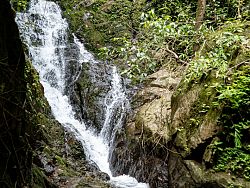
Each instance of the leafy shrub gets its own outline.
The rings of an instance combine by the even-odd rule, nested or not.
[[[218,136],[221,140],[214,145],[215,152],[214,161],[214,169],[217,171],[225,171],[250,180],[250,170],[249,166],[250,162],[250,94],[250,68],[249,63],[250,55],[250,51],[248,47],[249,43],[248,35],[246,35],[247,23],[235,21],[237,22],[230,22],[219,31],[211,32],[208,38],[204,42],[196,56],[190,63],[185,79],[185,82],[189,84],[194,84],[203,82],[205,78],[210,78],[210,87],[214,88],[217,93],[217,95],[213,104],[213,108],[219,107],[217,108],[223,109],[218,123],[223,129]]]
[[[217,171],[221,171],[232,172],[236,175],[242,177],[243,177],[248,180],[250,180],[250,156],[249,151],[245,151],[238,148],[233,148],[227,147],[229,148],[222,149],[220,152],[220,156],[217,162],[217,165],[213,168]]]
[[[218,87],[218,93],[219,91],[218,99],[220,103],[224,106],[223,114],[220,120],[221,124],[223,124],[224,129],[221,136],[221,143],[217,145],[216,150],[217,162],[214,168],[218,171],[230,171],[239,176],[241,176],[250,181],[250,142],[249,138],[250,132],[250,91],[250,66],[242,66],[240,70],[233,74],[232,78],[233,80],[228,84]]]
[[[225,78],[229,67],[231,62],[235,57],[236,54],[241,47],[243,43],[247,41],[246,37],[236,33],[232,32],[228,29],[219,33],[217,32],[210,32],[211,38],[209,39],[209,43],[206,43],[206,39],[204,42],[199,53],[202,53],[190,62],[190,67],[188,70],[186,78],[186,82],[190,82],[192,80],[197,81],[204,75],[208,75],[212,70],[215,71],[217,78]]]
[[[142,82],[147,75],[151,74],[157,70],[163,65],[175,59],[178,63],[186,64],[186,62],[190,61],[193,56],[194,52],[193,48],[195,44],[204,39],[204,33],[208,30],[205,28],[199,31],[195,31],[193,23],[188,22],[185,24],[172,21],[171,15],[157,16],[154,10],[152,10],[147,13],[142,13],[141,18],[141,22],[139,30],[135,39],[131,40],[127,38],[116,38],[112,39],[123,45],[118,47],[102,48],[99,53],[99,57],[111,61],[115,60],[119,64],[125,64],[123,74],[125,74],[135,83]]]

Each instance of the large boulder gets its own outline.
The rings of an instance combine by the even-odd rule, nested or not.
[[[218,123],[223,111],[223,105],[212,105],[217,99],[217,91],[214,87],[215,83],[221,83],[224,81],[216,75],[216,71],[210,71],[206,74],[201,74],[201,77],[195,81],[187,81],[187,78],[182,75],[186,68],[182,66],[176,65],[174,69],[168,67],[164,67],[159,71],[150,76],[147,81],[144,88],[137,93],[132,101],[133,111],[128,119],[123,131],[116,137],[110,156],[110,161],[114,175],[119,175],[125,173],[135,177],[139,180],[144,182],[148,182],[151,188],[180,187],[186,188],[197,187],[225,187],[233,186],[250,187],[250,183],[238,177],[236,178],[228,173],[216,172],[211,168],[215,163],[214,158],[215,150],[214,146],[220,139],[220,134],[223,129],[222,124]]]
[[[137,178],[139,181],[148,182],[151,187],[163,188],[168,187],[169,178],[168,169],[168,163],[169,151],[166,146],[166,143],[172,139],[172,133],[170,125],[171,115],[171,97],[181,79],[181,73],[185,67],[180,67],[179,72],[169,67],[163,67],[161,70],[148,77],[146,87],[137,93],[134,97],[132,104],[135,113],[131,115],[124,129],[124,131],[117,135],[110,156],[110,161],[114,175],[118,175],[126,173]]]

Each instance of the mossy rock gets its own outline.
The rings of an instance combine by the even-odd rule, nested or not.
[[[112,39],[120,37],[121,38],[125,37],[130,39],[133,38],[134,32],[137,28],[139,23],[140,15],[143,11],[145,7],[146,3],[144,0],[136,1],[122,0],[115,1],[109,0],[98,0],[82,1],[78,0],[74,1],[67,0],[63,0],[58,3],[62,6],[64,16],[67,18],[70,24],[70,29],[80,38],[84,41],[87,48],[95,52],[98,52],[98,49],[102,47],[113,45],[118,46],[117,41],[113,43]]]
[[[206,67],[192,77],[188,77],[193,73],[196,73],[198,64],[190,65],[184,75],[178,87],[174,92],[171,98],[171,116],[170,121],[162,121],[159,126],[155,126],[161,114],[159,110],[162,106],[167,107],[168,100],[162,100],[165,105],[156,105],[162,98],[161,94],[168,92],[163,92],[158,88],[157,92],[153,92],[152,87],[147,87],[151,82],[155,88],[162,85],[150,78],[145,88],[138,92],[137,101],[138,108],[136,108],[124,128],[125,130],[116,139],[111,158],[114,170],[118,174],[125,172],[142,179],[149,174],[141,172],[137,165],[146,172],[145,164],[152,157],[155,161],[165,159],[167,166],[164,172],[168,175],[168,186],[175,187],[249,187],[249,182],[243,179],[243,175],[238,173],[236,177],[225,172],[216,172],[211,168],[216,164],[215,150],[216,145],[223,139],[227,138],[228,135],[222,134],[225,129],[221,121],[221,117],[225,114],[225,104],[217,102],[219,94],[218,87],[226,84],[230,84],[233,77],[234,72],[240,71],[242,73],[238,76],[249,77],[249,34],[245,32],[249,30],[248,22],[243,22],[243,24],[233,23],[220,28],[222,29],[208,36],[208,41],[200,51],[196,55],[194,61],[204,58],[210,52],[219,47],[226,51],[232,53],[227,55],[226,68],[224,71],[224,77],[218,74],[218,70],[222,64],[217,64],[217,66],[203,66]],[[224,48],[221,40],[227,40],[226,35],[234,36],[234,34],[239,35],[231,38],[234,43],[228,47]],[[149,182],[151,186],[156,181],[160,186],[163,181],[153,179]],[[162,113],[162,119],[168,119],[167,114]],[[239,36],[242,36],[244,42],[240,44]],[[248,133],[244,132],[244,135],[249,135],[249,129],[245,129]],[[161,127],[166,129],[162,132],[166,134],[161,134]],[[167,153],[166,156],[161,156],[160,153]],[[235,44],[235,49],[228,49]],[[156,165],[151,167],[151,171],[156,168]],[[202,65],[212,61],[204,61]],[[161,161],[162,167],[165,161]],[[132,172],[135,168],[138,172]],[[151,178],[146,178],[145,181],[149,180]],[[232,164],[229,160],[227,164]],[[154,127],[160,127],[158,130]],[[129,164],[133,166],[128,168]],[[152,160],[150,164],[154,164]],[[233,29],[235,32],[231,33]]]
[[[49,181],[47,176],[44,174],[42,169],[34,165],[32,168],[32,187],[37,188],[45,187],[52,188],[56,188],[57,186],[53,184]]]

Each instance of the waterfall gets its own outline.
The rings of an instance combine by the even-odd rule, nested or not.
[[[113,67],[112,74],[113,75],[112,82],[112,87],[110,91],[106,96],[105,101],[106,111],[104,124],[100,134],[104,139],[108,141],[112,144],[116,131],[117,131],[121,128],[123,121],[125,117],[126,111],[128,104],[128,102],[125,95],[122,91],[122,86],[120,82],[120,78],[117,72],[116,67]],[[119,117],[117,119],[116,115],[117,116]]]
[[[96,135],[91,129],[87,129],[85,124],[79,121],[75,118],[75,114],[69,100],[69,98],[66,94],[67,87],[66,76],[66,67],[68,62],[66,54],[67,49],[70,44],[67,35],[68,25],[65,19],[62,18],[59,6],[53,2],[42,0],[31,0],[29,8],[26,13],[17,13],[17,21],[23,38],[29,49],[30,57],[34,66],[39,73],[41,82],[44,87],[45,96],[50,104],[54,117],[63,125],[65,129],[69,130],[74,133],[76,137],[82,144],[88,161],[92,161],[97,164],[100,170],[108,174],[111,178],[111,183],[117,187],[122,188],[141,188],[148,187],[146,184],[137,182],[135,178],[125,175],[116,177],[113,177],[109,167],[108,158],[109,150],[109,146],[115,134],[121,127],[128,106],[128,102],[122,88],[121,80],[117,72],[116,67],[112,67],[112,82],[110,90],[107,94],[105,100],[106,111],[104,124],[100,134]],[[97,63],[92,54],[87,51],[75,36],[75,44],[80,50],[75,62],[81,67],[81,63],[88,62]],[[77,79],[79,73],[73,77]]]

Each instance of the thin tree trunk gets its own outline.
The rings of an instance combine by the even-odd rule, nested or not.
[[[238,15],[237,16],[240,20],[242,18],[241,14],[241,10],[244,0],[238,0]]]
[[[195,29],[198,30],[199,30],[202,24],[204,18],[206,5],[206,0],[198,0],[198,2],[196,14],[196,18]]]

